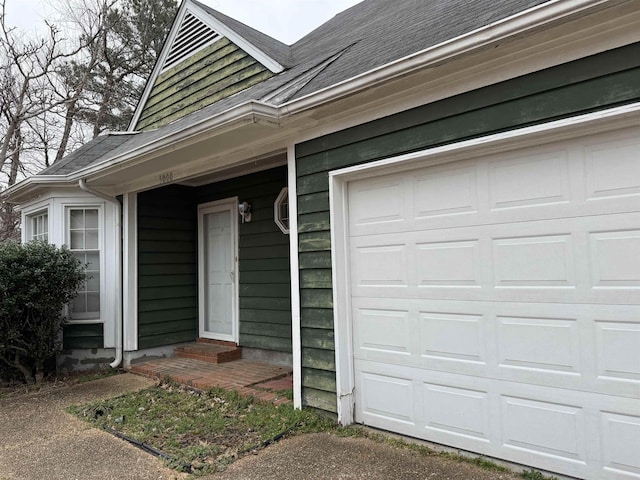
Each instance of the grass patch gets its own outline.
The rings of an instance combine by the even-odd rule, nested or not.
[[[437,451],[423,444],[376,432],[358,425],[339,427],[333,418],[311,410],[295,410],[289,405],[275,406],[269,403],[257,403],[251,398],[221,389],[201,391],[166,381],[157,386],[111,399],[68,408],[70,412],[98,427],[123,435],[169,455],[167,465],[179,471],[198,475],[222,471],[238,457],[261,448],[289,433],[329,432],[338,436],[365,438],[394,447],[407,449],[424,456],[435,456],[472,465],[492,472],[518,474],[486,457],[461,455],[456,453]],[[527,470],[518,475],[525,480],[558,480],[534,470]]]
[[[100,401],[86,405],[71,407],[69,411],[97,426],[110,431],[114,431],[166,453],[176,460],[168,466],[190,473],[201,474],[222,470],[240,455],[262,447],[277,437],[290,431],[301,432],[325,431],[335,428],[333,422],[307,410],[295,410],[289,405],[275,406],[271,404],[254,402],[253,398],[220,389],[214,389],[202,392],[172,383],[163,383],[158,386],[112,399]]]
[[[558,480],[558,478],[554,476],[547,476],[540,472],[532,469],[521,472],[520,476],[526,480]]]

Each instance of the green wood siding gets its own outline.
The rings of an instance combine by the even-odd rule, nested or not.
[[[238,196],[239,201],[248,201],[252,206],[252,219],[250,223],[239,224],[239,286],[240,346],[287,352],[292,352],[290,289],[289,236],[281,232],[274,222],[273,211],[274,201],[287,181],[287,168],[285,166],[226,181],[200,187],[196,191],[197,204]]]
[[[197,222],[193,188],[177,186],[168,186],[139,194],[138,200],[138,341],[140,349],[155,347],[194,340],[198,333],[197,288]]]
[[[63,348],[66,350],[104,348],[103,324],[68,324],[63,327]]]
[[[143,130],[153,129],[176,120],[265,80],[274,74],[227,39],[223,38],[186,59],[158,76],[147,99],[135,129]]]
[[[334,354],[328,183],[328,171],[340,168],[464,140],[633,102],[640,100],[640,43],[628,46],[450,98],[303,143],[296,146],[298,219],[302,338],[303,402],[307,405],[335,412],[335,361],[330,361]]]

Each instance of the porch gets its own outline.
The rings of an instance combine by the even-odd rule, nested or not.
[[[233,350],[226,351],[218,346],[196,342],[176,349],[176,356],[139,362],[131,365],[131,372],[149,377],[169,380],[203,390],[216,387],[236,391],[242,395],[253,396],[257,401],[270,402],[279,405],[292,403],[287,392],[292,391],[292,367],[279,365],[236,357]]]

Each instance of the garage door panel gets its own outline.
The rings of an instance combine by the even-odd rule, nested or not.
[[[640,471],[640,459],[637,440],[640,426],[640,410],[637,399],[616,399],[606,394],[567,391],[561,388],[543,387],[441,372],[434,372],[363,361],[355,361],[356,378],[379,381],[376,391],[361,383],[356,384],[356,402],[371,402],[368,397],[390,391],[389,385],[400,384],[395,403],[387,397],[385,412],[375,400],[370,408],[361,410],[356,418],[358,422],[429,439],[433,441],[525,464],[533,464],[568,475],[585,476],[590,468],[603,462],[608,470],[624,472],[627,478]],[[417,399],[411,413],[405,399]]]
[[[550,220],[517,225],[511,224],[411,232],[402,235],[390,234],[352,238],[350,251],[352,291],[354,296],[378,296],[469,300],[616,303],[635,304],[640,293],[640,227],[640,213],[579,218],[571,220]],[[389,285],[404,288],[388,289]]]
[[[352,237],[356,237],[383,234],[396,234],[410,232],[417,230],[428,230],[451,229],[485,225],[506,224],[517,222],[532,222],[550,219],[564,220],[582,217],[612,215],[620,213],[632,213],[640,211],[640,196],[635,195],[627,197],[616,197],[590,200],[579,205],[567,204],[548,205],[539,207],[526,207],[500,210],[492,212],[471,212],[439,217],[420,219],[414,219],[408,218],[391,222],[361,225],[354,229]]]
[[[433,242],[415,243],[415,270],[416,284],[421,286],[446,287],[481,287],[482,279],[480,244],[478,239],[463,241]]]
[[[442,433],[459,437],[461,442],[470,437],[475,441],[490,442],[490,406],[489,395],[487,391],[465,388],[453,387],[434,383],[424,382],[421,386],[423,391],[422,416],[424,420],[424,429],[433,431],[435,435]]]
[[[640,229],[634,230],[626,230],[619,229],[608,231],[595,231],[589,232],[589,240],[591,252],[591,276],[594,288],[611,289],[619,289],[628,288],[640,290]]]
[[[411,345],[412,333],[414,327],[410,322],[409,312],[405,310],[399,310],[376,308],[361,308],[356,311],[359,326],[354,332],[354,342],[358,349],[364,351],[376,352],[389,357],[408,356],[416,349]]]
[[[629,476],[640,479],[640,445],[637,441],[640,436],[640,416],[624,415],[607,412],[601,412],[602,435],[604,463],[604,468],[610,478],[629,478]]]
[[[539,371],[546,371],[578,375],[582,372],[579,330],[577,318],[548,318],[516,316],[502,316],[496,315],[496,322],[498,341],[498,366],[508,368],[513,367],[524,370],[534,370],[536,377]]]
[[[351,252],[351,258],[353,271],[358,272],[355,281],[357,285],[365,287],[408,287],[411,283],[412,271],[409,266],[413,259],[414,249],[409,245],[395,241],[391,238],[385,238],[374,244],[355,246]]]
[[[585,145],[583,152],[585,175],[586,199],[593,200],[613,199],[623,197],[633,197],[640,198],[640,164],[638,160],[638,153],[640,149],[640,133],[636,133],[632,138],[619,137],[613,141],[596,142]]]
[[[503,420],[502,443],[505,447],[529,453],[551,455],[584,463],[586,459],[586,436],[585,413],[582,407],[574,405],[567,405],[554,402],[534,400],[525,398],[501,395],[501,415]]]
[[[478,164],[470,162],[464,167],[450,165],[434,167],[424,174],[418,174],[407,180],[405,187],[413,194],[410,203],[413,207],[409,212],[413,220],[429,220],[437,217],[440,221],[443,217],[456,216],[463,214],[477,213],[479,209],[479,197]]]
[[[360,185],[355,185],[349,190],[350,228],[353,232],[359,229],[363,230],[386,228],[394,229],[398,228],[398,224],[404,223],[406,219],[406,209],[405,186],[406,180],[400,175],[387,176],[382,179],[375,179]]]
[[[491,325],[497,329],[497,340],[495,344],[498,372],[495,378],[524,383],[546,385],[640,399],[640,381],[637,373],[640,368],[640,353],[638,331],[640,324],[640,307],[619,305],[592,305],[496,304]]]
[[[627,382],[637,385],[637,392],[640,398],[640,323],[609,320],[605,320],[598,318],[595,322],[597,373],[599,379],[605,381],[618,381]]]
[[[445,305],[434,304],[428,311],[420,301],[391,300],[380,298],[353,300],[353,335],[356,358],[445,371],[452,371],[474,375],[488,376],[487,365],[486,336],[492,334],[484,313],[475,306],[466,304],[460,305],[450,302]],[[382,318],[388,322],[383,334],[374,333]],[[402,323],[396,320],[401,317]]]
[[[357,421],[457,447],[577,477],[640,479],[640,128],[635,128],[382,176],[348,182],[348,266]],[[388,197],[373,199],[381,191]]]
[[[489,209],[495,212],[505,209],[511,209],[519,207],[542,207],[554,204],[569,203],[573,201],[569,178],[569,152],[565,147],[544,152],[530,150],[515,156],[510,154],[506,159],[490,160],[488,165],[489,173],[489,182],[488,186],[489,198]]]
[[[381,374],[372,372],[362,371],[359,376],[360,382],[362,415],[362,421],[368,418],[376,417],[387,424],[400,424],[415,427],[416,423],[414,404],[415,405],[414,391],[415,383],[409,378],[387,374]]]
[[[354,358],[443,372],[477,376],[529,384],[640,398],[640,306],[603,305],[471,302],[433,301],[426,304],[420,300],[373,298],[353,298]]]
[[[508,287],[548,288],[576,288],[576,278],[574,265],[575,247],[574,237],[569,233],[551,234],[541,232],[537,235],[497,238],[492,238],[493,264],[493,285],[488,285],[495,288]]]
[[[436,360],[443,359],[469,363],[486,364],[485,340],[486,316],[481,314],[466,314],[418,311],[418,326],[420,345],[420,353],[422,357]]]
[[[640,211],[640,168],[638,158],[640,132],[635,129],[618,136],[617,140],[597,141],[581,146],[569,141],[542,150],[538,147],[476,159],[462,163],[436,166],[413,172],[411,176],[400,174],[384,177],[384,181],[393,180],[393,189],[389,185],[381,195],[380,178],[350,182],[349,202],[356,204],[359,212],[350,222],[350,232],[353,236],[406,231],[529,221],[553,218],[559,219]],[[370,197],[362,197],[357,191],[370,189]]]

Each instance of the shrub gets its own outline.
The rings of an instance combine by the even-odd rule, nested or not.
[[[64,307],[76,294],[85,279],[84,267],[67,247],[58,248],[45,242],[32,242],[23,245],[11,242],[0,243],[0,360],[21,372],[26,382],[40,381],[43,377],[47,366],[61,349],[60,335],[64,318]]]

